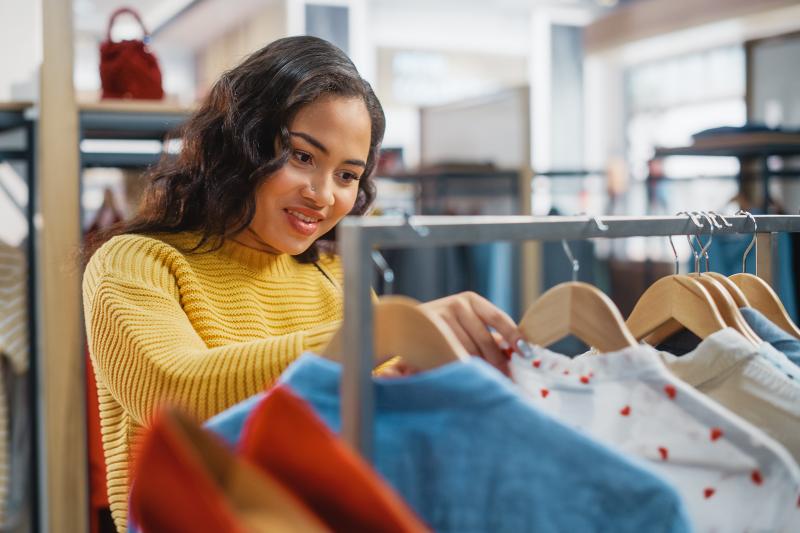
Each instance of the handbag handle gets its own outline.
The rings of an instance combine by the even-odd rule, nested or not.
[[[134,9],[127,7],[123,7],[114,11],[110,17],[107,30],[106,41],[111,43],[111,34],[112,28],[117,17],[123,13],[127,13],[133,16],[139,24],[144,34],[144,41],[150,35],[145,26],[139,14]]]

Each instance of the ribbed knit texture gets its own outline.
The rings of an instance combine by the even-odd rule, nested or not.
[[[27,287],[28,262],[23,248],[12,246],[0,240],[0,355],[10,363],[9,369],[16,375],[21,376],[27,371],[29,357]],[[10,425],[6,375],[0,371],[0,528],[7,525],[7,520],[13,521],[13,517],[6,514],[9,510],[13,516],[14,505],[8,506],[11,499],[20,500],[19,496],[9,490],[16,485],[13,480],[21,474],[15,474],[10,463],[15,462],[14,447],[9,448],[13,436]],[[24,462],[24,458],[16,458],[17,462]],[[5,364],[1,364],[0,369],[6,368]]]
[[[314,264],[301,264],[289,255],[271,255],[228,241],[217,252],[183,253],[196,242],[196,235],[189,233],[154,237],[126,235],[113,238],[94,254],[86,269],[83,281],[83,299],[88,341],[97,383],[110,506],[117,530],[126,531],[129,464],[142,428],[148,425],[160,405],[167,402],[181,407],[202,421],[267,387],[303,350],[320,350],[339,326],[343,311],[341,266],[337,258],[327,257],[317,262],[332,280],[323,275]]]

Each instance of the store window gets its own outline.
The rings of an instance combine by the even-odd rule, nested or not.
[[[705,129],[723,126],[743,126],[746,121],[745,86],[745,58],[743,48],[739,45],[714,49],[636,66],[629,69],[624,78],[628,109],[626,127],[627,158],[634,184],[642,190],[649,171],[648,164],[656,147],[676,147],[692,145],[692,135]],[[650,206],[634,206],[656,213],[672,214],[682,210],[724,208],[725,199],[732,197],[737,189],[735,177],[740,169],[736,158],[671,157],[665,160],[660,171],[666,179],[657,199],[650,198]],[[640,200],[647,194],[635,194]]]

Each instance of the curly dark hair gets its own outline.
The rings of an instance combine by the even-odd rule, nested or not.
[[[94,236],[83,251],[85,260],[110,237],[122,234],[152,234],[196,231],[202,236],[196,246],[189,251],[196,251],[210,243],[212,250],[220,247],[226,239],[248,227],[255,214],[255,193],[261,183],[286,164],[291,155],[289,124],[301,108],[326,95],[362,98],[371,119],[370,151],[351,215],[363,215],[375,199],[375,186],[371,176],[376,164],[385,128],[385,119],[382,107],[368,82],[363,79],[352,62],[343,51],[325,40],[308,36],[296,36],[277,40],[249,56],[239,65],[221,75],[200,107],[173,136],[182,139],[182,148],[178,156],[165,155],[147,174],[148,183],[135,217]],[[303,263],[319,259],[320,245],[328,249],[335,238],[335,227],[296,258]]]

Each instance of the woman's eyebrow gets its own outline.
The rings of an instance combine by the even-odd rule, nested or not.
[[[299,137],[303,139],[324,153],[324,154],[329,155],[328,149],[318,140],[312,136],[306,133],[302,132],[298,132],[290,131],[290,135]],[[362,160],[358,159],[349,159],[344,161],[344,163],[356,166],[366,167],[366,162]]]
[[[299,137],[305,140],[314,146],[327,155],[329,153],[327,148],[318,140],[312,136],[306,133],[301,132],[297,132],[291,131],[290,134],[291,135]]]

